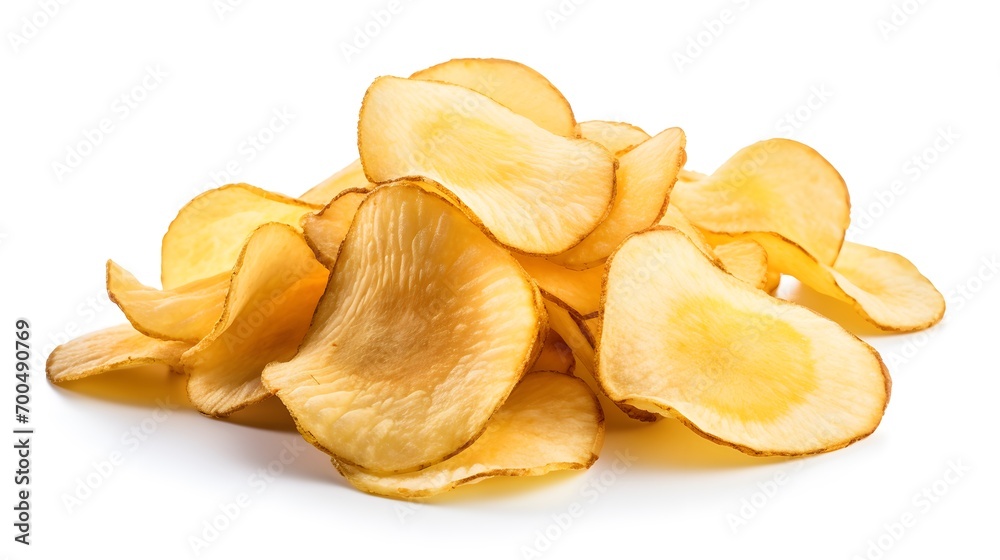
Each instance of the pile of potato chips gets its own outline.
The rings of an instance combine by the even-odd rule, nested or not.
[[[601,121],[577,122],[565,97],[539,73],[515,61],[459,58],[402,78],[378,77],[363,98],[358,127],[359,159],[296,199],[239,183],[206,192],[182,207],[162,240],[161,288],[147,286],[111,260],[107,266],[107,289],[129,323],[79,337],[53,350],[46,371],[54,384],[149,363],[185,373],[190,402],[205,415],[221,417],[276,394],[308,441],[331,456],[333,464],[353,485],[369,493],[419,498],[494,476],[536,475],[559,469],[587,469],[597,458],[604,439],[604,414],[595,389],[637,421],[674,417],[708,439],[754,455],[803,455],[835,450],[870,435],[879,424],[890,394],[890,376],[877,352],[838,324],[804,307],[772,296],[783,274],[848,305],[881,330],[911,331],[930,327],[944,315],[944,299],[905,257],[843,240],[850,220],[847,185],[830,163],[809,147],[786,138],[762,141],[738,152],[709,176],[685,169],[685,134],[673,127],[651,136],[632,124]]]

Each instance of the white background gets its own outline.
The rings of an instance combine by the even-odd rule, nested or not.
[[[122,322],[120,312],[103,299],[104,262],[112,257],[149,284],[158,279],[159,240],[176,211],[235,160],[240,170],[230,178],[295,196],[355,158],[355,125],[362,93],[379,74],[403,75],[452,57],[491,56],[522,60],[548,76],[570,100],[579,119],[627,120],[653,133],[674,125],[687,130],[690,168],[710,172],[739,148],[766,137],[790,136],[814,146],[840,169],[851,190],[856,220],[866,219],[850,238],[907,255],[949,298],[945,322],[919,335],[878,336],[841,309],[787,283],[782,293],[804,298],[841,318],[884,353],[894,379],[892,401],[876,434],[845,450],[797,462],[751,458],[700,439],[676,423],[627,424],[612,410],[603,457],[590,472],[480,484],[419,507],[366,495],[347,486],[319,451],[305,447],[274,481],[251,478],[299,438],[276,406],[225,422],[206,419],[186,407],[179,379],[118,377],[54,389],[36,369],[33,382],[32,547],[13,544],[13,450],[4,442],[1,535],[10,558],[184,558],[193,555],[189,540],[243,492],[251,501],[202,554],[202,558],[338,556],[523,558],[530,546],[546,557],[771,558],[875,558],[870,542],[882,540],[884,558],[980,558],[997,551],[996,352],[1000,290],[982,263],[998,257],[996,132],[1000,126],[1000,54],[996,2],[888,0],[816,3],[785,0],[690,2],[563,2],[564,18],[558,21],[559,0],[479,3],[401,0],[401,10],[350,58],[342,50],[388,1],[346,3],[246,1],[223,15],[211,0],[164,3],[72,2],[45,19],[36,0],[15,0],[0,7],[2,83],[0,90],[0,245],[3,334],[11,339],[16,317],[31,319],[37,354],[62,337]],[[106,117],[114,127],[80,165],[59,176],[52,166]],[[252,160],[240,146],[283,108],[295,116]],[[126,116],[115,100],[142,82],[148,67],[167,74]],[[731,12],[715,37],[702,33],[702,50],[679,68],[677,57],[724,9]],[[0,383],[4,430],[14,428],[12,373]],[[63,501],[89,476],[101,485],[70,512]],[[899,30],[881,32],[879,20],[890,22],[895,4],[913,13],[896,15]],[[610,471],[617,451],[635,457],[623,474]],[[107,478],[94,473],[116,452],[123,460]],[[911,513],[916,524],[893,536],[887,527]],[[583,513],[562,529],[554,522],[576,504]],[[941,130],[956,136],[944,152],[932,149]],[[26,17],[46,23],[22,43]],[[155,413],[162,393],[180,408]],[[136,444],[122,435],[135,426],[146,439]],[[798,108],[802,123],[781,121]],[[926,488],[944,495],[914,500]],[[934,159],[921,170],[912,157]]]

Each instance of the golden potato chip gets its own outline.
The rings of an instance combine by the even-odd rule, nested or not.
[[[183,207],[169,227],[162,241],[161,284],[167,290],[232,270],[248,236],[259,226],[268,222],[284,223],[297,228],[303,214],[319,211],[322,207],[244,184],[233,184],[208,191],[196,197]]]
[[[779,286],[781,281],[781,272],[774,268],[769,266],[766,273],[765,280],[765,284],[762,290],[773,295]]]
[[[608,216],[599,226],[580,243],[562,254],[554,255],[550,259],[569,268],[580,270],[600,265],[613,250],[630,234],[655,225],[665,213],[670,195],[679,171],[685,162],[685,135],[680,128],[671,128],[660,133],[620,156],[616,179],[618,192]]]
[[[340,245],[347,233],[358,207],[369,192],[361,189],[353,189],[341,193],[331,200],[320,212],[313,214],[305,214],[301,220],[301,226],[306,240],[320,261],[329,268],[335,262]]]
[[[593,142],[554,135],[487,97],[466,88],[444,83],[383,77],[371,84],[362,106],[359,124],[359,147],[365,172],[371,181],[380,183],[407,177],[425,177],[440,183],[450,196],[456,198],[501,243],[522,253],[553,254],[565,251],[582,240],[605,218],[615,197],[615,157]]]
[[[584,382],[574,377],[555,372],[539,372],[527,375],[491,419],[482,435],[466,449],[446,460],[416,472],[382,476],[367,473],[334,459],[333,463],[351,484],[366,492],[390,497],[407,498],[427,497],[450,490],[458,486],[500,476],[536,476],[557,470],[586,469],[596,461],[603,441],[604,429],[603,412],[595,396]]]
[[[715,245],[712,250],[727,272],[738,278],[759,289],[764,289],[768,282],[768,263],[766,250],[760,244],[750,239],[738,239],[725,243]]]
[[[182,342],[160,340],[148,337],[137,331],[130,325],[124,324],[83,335],[58,346],[50,353],[46,363],[46,374],[49,381],[53,383],[67,382],[113,371],[151,364],[161,364],[177,372],[181,372],[180,355],[191,346]]]
[[[531,120],[540,127],[560,136],[576,137],[576,122],[571,108],[564,95],[542,75],[526,65],[510,60],[491,58],[481,59],[465,58],[451,60],[414,73],[410,79],[439,81],[465,87],[488,97],[515,112]]]
[[[573,373],[575,362],[573,352],[557,332],[550,329],[547,333],[541,351],[529,369],[529,373],[543,371],[563,373],[569,375]]]
[[[850,205],[846,184],[835,168],[812,148],[793,140],[771,139],[754,144],[739,151],[713,174],[693,181],[686,180],[699,175],[683,174],[672,194],[672,200],[692,223],[702,229],[716,233],[775,232],[802,246],[820,262],[830,265],[834,263],[844,240],[850,217]]]
[[[585,370],[592,373],[595,369],[594,348],[596,341],[589,329],[584,327],[585,320],[577,313],[562,302],[553,299],[546,296],[543,300],[550,328],[558,333],[573,353],[576,360]]]
[[[710,260],[680,231],[663,227],[631,236],[610,259],[605,287],[602,331],[597,350],[598,380],[612,400],[655,413],[675,416],[704,437],[754,455],[803,455],[834,450],[864,438],[877,428],[889,397],[890,379],[877,351],[836,324],[803,307],[771,297],[728,274]],[[670,263],[670,274],[645,274],[651,257]]]
[[[306,439],[341,462],[375,474],[394,474],[418,470],[451,457],[474,441],[535,359],[546,324],[538,290],[510,254],[492,241],[463,212],[438,195],[426,192],[417,185],[399,184],[376,189],[361,205],[341,248],[326,290],[297,354],[288,361],[271,363],[262,374],[265,385],[283,401]]]
[[[940,321],[945,311],[945,299],[910,261],[899,255],[850,242],[845,242],[835,265],[831,267],[823,265],[806,251],[789,240],[772,233],[754,233],[737,236],[754,240],[763,246],[768,254],[769,266],[794,277],[816,291],[849,304],[863,317],[883,331],[914,331],[930,327]]]
[[[221,316],[210,333],[182,356],[182,362],[189,377],[187,386],[189,398],[198,410],[207,415],[224,416],[270,395],[260,381],[261,370],[271,361],[289,359],[294,355],[308,327],[315,307],[324,290],[329,272],[316,258],[300,234],[287,224],[268,223],[259,227],[250,235],[234,267]]]
[[[706,239],[703,233],[688,220],[675,204],[669,204],[665,213],[658,223],[658,225],[671,227],[680,231],[686,235],[702,252],[714,258],[715,254],[710,243]]]
[[[107,263],[106,281],[109,298],[118,305],[134,328],[147,336],[164,340],[174,340],[195,343],[209,334],[221,315],[229,286],[231,273],[226,272],[188,283],[170,290],[159,290],[142,284],[128,271],[110,260]]]
[[[584,270],[572,270],[540,257],[524,255],[515,255],[516,259],[544,293],[563,302],[584,317],[592,316],[598,313],[600,306],[600,292],[604,271],[603,267],[599,266]]]
[[[369,182],[365,175],[359,158],[343,169],[335,173],[299,197],[301,201],[313,204],[326,205],[342,194],[349,191],[370,191],[376,186]]]
[[[619,156],[649,139],[650,135],[638,127],[629,123],[609,121],[594,120],[579,123],[580,132],[583,138],[596,142],[613,154]]]

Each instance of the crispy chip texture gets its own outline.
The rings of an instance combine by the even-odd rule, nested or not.
[[[710,176],[682,174],[672,194],[672,200],[692,223],[705,230],[716,233],[771,232],[777,233],[800,245],[822,263],[831,265],[835,262],[844,238],[850,217],[850,203],[846,184],[835,168],[812,148],[793,140],[771,139],[754,144],[739,151]]]
[[[303,214],[319,211],[323,206],[308,203],[244,184],[233,184],[208,191],[198,196],[183,207],[169,227],[162,241],[161,284],[167,290],[232,270],[249,234],[266,222],[277,222],[297,227]]]
[[[356,487],[370,493],[393,497],[410,498],[432,496],[459,486],[498,476],[536,476],[557,470],[586,469],[596,460],[603,440],[604,426],[603,412],[595,396],[584,382],[574,377],[554,372],[540,372],[527,375],[489,422],[482,436],[466,449],[451,458],[416,472],[384,476],[369,474],[334,460],[334,465]]]
[[[113,371],[151,364],[163,364],[174,371],[181,371],[180,357],[191,345],[181,342],[160,340],[148,337],[137,331],[130,325],[125,324],[85,334],[55,348],[49,355],[46,365],[47,378],[53,383],[62,383]]]
[[[472,58],[451,60],[414,73],[411,79],[440,81],[465,87],[482,94],[515,112],[528,118],[540,127],[558,135],[569,137],[576,136],[576,122],[571,108],[564,95],[542,75],[526,65],[510,60],[491,58],[480,59]]]
[[[605,287],[602,331],[597,351],[598,379],[611,399],[651,412],[676,416],[705,437],[755,455],[798,455],[818,453],[843,447],[869,435],[879,424],[889,396],[890,379],[877,352],[833,322],[805,308],[772,297],[725,273],[677,230],[664,227],[630,237],[611,258]],[[658,254],[671,264],[671,274],[644,274],[651,254]]]
[[[289,359],[294,355],[308,327],[315,307],[325,288],[329,271],[316,258],[300,234],[286,224],[268,223],[257,228],[249,238],[235,266],[221,316],[209,334],[183,355],[182,362],[189,377],[187,388],[190,400],[202,414],[224,416],[269,396],[260,379],[262,368],[272,361]]]
[[[345,463],[379,475],[415,471],[451,457],[475,440],[534,360],[545,329],[545,317],[537,289],[513,258],[448,201],[415,185],[401,184],[376,189],[362,204],[343,243],[328,286],[298,353],[291,360],[270,364],[263,373],[264,382],[288,408],[306,439]]]
[[[580,132],[583,138],[596,142],[617,156],[626,152],[644,142],[650,138],[649,134],[638,127],[629,123],[609,121],[594,120],[579,123]]]
[[[425,177],[435,181],[472,213],[498,241],[522,253],[553,254],[565,251],[582,240],[607,216],[615,196],[615,157],[594,142],[555,135],[487,97],[466,88],[446,83],[381,77],[368,88],[361,110],[358,135],[362,163],[369,180],[379,183],[409,177]]]
[[[170,290],[159,290],[142,284],[128,271],[109,260],[107,264],[106,281],[109,298],[116,303],[136,330],[150,337],[166,340],[186,341],[194,344],[210,332],[221,315],[229,286],[231,273],[227,272],[191,282]]]
[[[335,197],[324,209],[317,213],[303,215],[301,225],[306,240],[314,251],[317,257],[324,265],[331,267],[335,261],[341,244],[352,222],[357,209],[369,192],[357,189],[343,192]]]

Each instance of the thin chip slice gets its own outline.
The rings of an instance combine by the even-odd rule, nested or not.
[[[521,63],[509,60],[492,58],[479,59],[473,58],[451,60],[414,73],[410,79],[441,81],[465,87],[482,94],[513,111],[530,119],[538,126],[560,136],[576,137],[576,122],[571,108],[564,95],[540,73]]]
[[[84,378],[100,374],[151,364],[161,364],[176,372],[181,372],[180,356],[191,346],[183,342],[165,341],[148,337],[137,331],[128,323],[82,335],[56,347],[50,354],[46,363],[46,376],[51,383],[60,383]]]
[[[325,205],[347,191],[370,191],[376,186],[369,182],[365,175],[359,158],[351,163],[343,169],[335,173],[300,196],[299,200],[307,203]]]
[[[583,138],[596,142],[615,155],[619,156],[637,146],[650,138],[649,134],[637,126],[623,122],[593,120],[579,123],[580,133]]]
[[[401,184],[377,188],[362,204],[341,247],[326,292],[295,358],[267,366],[262,375],[265,383],[285,404],[306,439],[342,462],[376,474],[394,474],[418,470],[451,457],[473,442],[535,359],[547,326],[538,290],[510,254],[490,240],[465,214],[446,200],[415,185]]]
[[[595,316],[600,308],[600,292],[604,271],[603,267],[599,266],[584,270],[572,270],[543,258],[524,255],[515,255],[518,261],[529,275],[533,278],[543,292],[563,302],[585,317]]]
[[[840,250],[850,219],[850,203],[846,184],[835,168],[815,150],[801,143],[786,139],[771,139],[754,144],[741,150],[726,162],[713,175],[690,181],[698,175],[683,174],[672,194],[672,200],[690,221],[702,229],[717,233],[775,232],[802,246],[824,264],[833,265]]]
[[[553,254],[563,252],[581,241],[605,218],[615,197],[615,157],[593,142],[554,135],[487,97],[466,88],[445,83],[384,77],[371,84],[363,102],[359,123],[359,148],[366,175],[371,181],[380,183],[408,177],[425,177],[441,184],[444,190],[462,204],[498,241],[517,251],[532,254]]]
[[[162,241],[161,284],[167,290],[232,270],[248,236],[259,226],[268,222],[284,223],[297,228],[303,214],[319,211],[322,207],[244,184],[232,184],[208,191],[196,197],[183,207],[170,225]]]
[[[671,227],[682,232],[705,254],[713,257],[715,256],[712,246],[705,237],[703,233],[688,220],[675,204],[669,204],[665,213],[658,223],[658,225]]]
[[[339,194],[320,212],[313,214],[307,214],[302,217],[301,226],[306,240],[315,253],[318,259],[327,267],[331,267],[335,261],[341,244],[352,222],[357,209],[369,192],[361,189],[352,189]]]
[[[769,265],[766,275],[765,284],[762,290],[773,295],[776,291],[780,284],[782,275],[777,269]]]
[[[573,269],[580,270],[600,265],[607,257],[628,235],[655,225],[665,215],[671,191],[676,181],[677,175],[686,160],[684,132],[679,128],[671,128],[660,133],[632,149],[620,157],[616,180],[618,193],[608,217],[589,235],[580,243],[564,253],[550,257],[553,261]]]
[[[945,300],[928,279],[924,277],[912,263],[900,255],[846,241],[834,267],[822,265],[803,248],[776,234],[748,233],[736,237],[752,239],[762,245],[767,252],[770,266],[779,271],[793,276],[816,291],[849,304],[864,318],[882,330],[900,332],[916,331],[930,327],[940,321],[945,311]]]
[[[229,286],[231,273],[227,272],[192,282],[170,290],[161,290],[144,285],[125,269],[109,259],[106,274],[107,289],[110,299],[118,305],[134,328],[144,335],[164,340],[186,341],[194,344],[209,334],[221,315]]]
[[[586,321],[582,317],[564,303],[548,297],[544,297],[544,304],[548,318],[550,328],[558,333],[571,350],[577,361],[586,371],[591,372],[595,371],[595,355],[594,348],[596,344],[596,340],[591,332],[583,326]]]
[[[723,272],[676,229],[661,228],[634,235],[621,246],[609,262],[605,288],[602,332],[597,351],[598,379],[611,399],[648,411],[675,416],[703,436],[753,455],[800,455],[818,453],[843,447],[870,435],[879,424],[889,397],[890,379],[877,351],[833,322],[805,308],[772,297]],[[632,281],[653,254],[662,254],[671,264],[671,274],[650,275],[645,282]]]
[[[225,416],[270,395],[260,381],[261,371],[268,362],[288,359],[294,355],[308,327],[315,307],[324,290],[329,272],[315,257],[300,233],[286,224],[269,223],[259,227],[251,234],[234,267],[222,314],[210,334],[182,355],[182,363],[189,376],[187,388],[190,400],[201,413],[213,416]]]
[[[749,284],[759,289],[764,289],[768,281],[768,265],[767,254],[763,246],[751,239],[738,239],[714,246],[713,251],[717,257],[722,263],[727,272]]]
[[[546,371],[563,373],[569,375],[573,373],[575,362],[574,355],[572,350],[555,330],[549,329],[546,335],[541,351],[529,369],[529,373],[533,372]]]
[[[369,474],[333,459],[334,464],[351,484],[363,491],[379,495],[401,498],[428,497],[468,484],[499,476],[538,476],[557,470],[588,469],[596,460],[603,441],[604,416],[596,397],[584,382],[574,377],[555,372],[539,372],[527,375],[489,422],[482,436],[466,449],[451,458],[416,472],[385,476]]]

